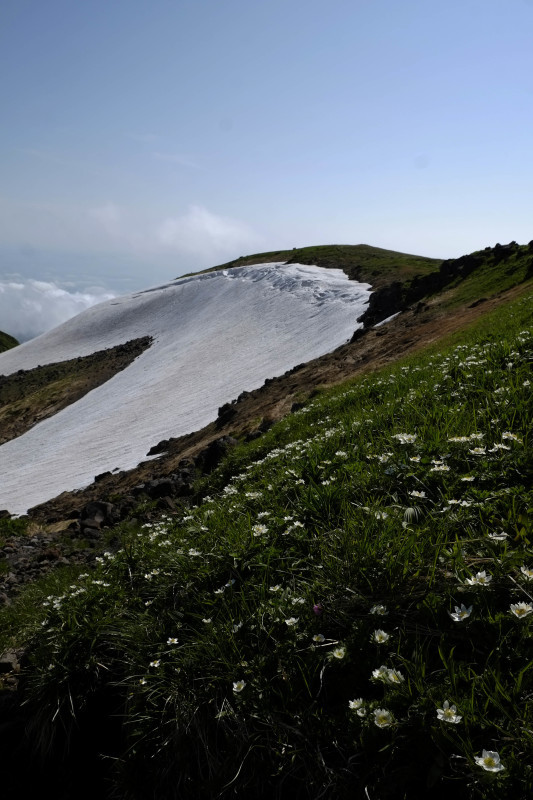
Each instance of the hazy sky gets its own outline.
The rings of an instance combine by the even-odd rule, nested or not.
[[[327,243],[362,243],[443,258],[513,239],[523,243],[533,238],[532,212],[533,170],[533,0],[187,0],[3,0],[0,9],[1,128],[0,133],[0,281],[38,280],[72,291],[129,291],[254,251]]]

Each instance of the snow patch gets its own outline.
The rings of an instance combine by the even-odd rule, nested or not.
[[[157,441],[195,431],[215,419],[220,405],[301,363],[323,355],[347,341],[358,327],[357,318],[363,313],[370,296],[370,285],[350,281],[342,271],[297,264],[270,263],[196,275],[95,305],[59,327],[0,356],[0,375],[82,356],[146,335],[153,337],[153,345],[123,371],[75,403],[0,448],[0,507],[18,514],[63,492],[85,487],[102,471],[135,467]]]

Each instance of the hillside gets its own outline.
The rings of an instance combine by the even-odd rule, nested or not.
[[[532,596],[531,362],[533,355],[533,291],[527,247],[521,264],[513,263],[520,281],[490,295],[486,270],[480,270],[475,293],[475,270],[381,327],[368,329],[349,343],[221,409],[219,420],[194,446],[231,431],[239,441],[217,465],[188,462],[189,484],[170,504],[147,483],[136,492],[128,519],[103,531],[93,526],[93,562],[53,572],[23,592],[1,616],[5,647],[23,670],[8,730],[1,743],[10,766],[3,785],[14,794],[52,788],[59,800],[73,796],[161,800],[240,797],[347,800],[405,800],[418,797],[488,800],[531,796],[533,781],[528,755],[533,749]],[[25,523],[7,520],[8,546],[12,551]],[[120,500],[107,494],[105,477],[98,490],[119,509]],[[251,418],[253,404],[263,403],[266,416]]]
[[[15,338],[4,332],[0,331],[0,352],[3,352],[12,348],[18,345],[19,343]]]
[[[341,269],[353,280],[370,283],[375,290],[393,281],[405,281],[417,276],[436,271],[443,260],[387,250],[363,244],[360,245],[325,245],[266,252],[242,257],[212,268],[206,271],[235,268],[261,262],[283,261],[289,263],[315,264],[323,268]]]
[[[44,335],[17,348],[16,355],[0,354],[0,369],[11,372],[53,363],[52,374],[59,371],[56,361],[68,361],[118,346],[122,342],[150,338],[150,344],[107,380],[30,429],[0,447],[0,468],[4,474],[0,503],[12,513],[20,513],[67,490],[83,489],[99,473],[134,468],[156,442],[171,435],[187,434],[203,427],[216,417],[218,406],[299,364],[335,349],[350,338],[368,302],[369,285],[348,280],[342,271],[299,265],[268,264],[203,274],[99,304]],[[88,369],[80,360],[79,370]]]
[[[118,463],[99,467],[97,450],[95,465],[87,471],[90,478],[99,475],[99,480],[81,491],[58,498],[32,510],[32,516],[41,521],[59,522],[91,500],[124,497],[125,513],[132,506],[131,491],[144,482],[170,478],[180,484],[180,462],[184,459],[198,459],[209,444],[226,436],[238,439],[259,435],[278,419],[289,413],[294,404],[300,404],[320,387],[336,383],[386,363],[392,362],[401,355],[419,349],[525,291],[532,273],[533,251],[531,245],[520,246],[512,244],[482,250],[451,262],[444,262],[435,270],[433,261],[413,256],[403,256],[410,264],[408,271],[404,264],[394,273],[389,263],[397,254],[361,246],[337,248],[352,258],[351,268],[344,260],[343,269],[356,269],[355,260],[361,258],[361,249],[371,251],[363,268],[375,271],[370,261],[377,259],[388,281],[370,295],[370,303],[362,313],[360,326],[352,340],[330,353],[301,365],[297,357],[291,362],[297,366],[284,375],[269,379],[259,388],[261,380],[225,397],[231,402],[224,403],[222,398],[207,412],[211,422],[204,428],[180,436],[175,434],[175,398],[169,408],[171,425],[158,436],[146,429],[148,436],[139,458],[156,452],[158,457],[130,470],[114,469]],[[334,268],[336,247],[310,248],[317,262],[323,258]],[[287,323],[293,326],[290,341],[291,350],[305,338],[303,328],[291,318]],[[32,381],[31,370],[19,376],[21,389],[29,399],[33,392],[23,389],[25,380]],[[84,334],[85,347],[97,349],[107,342],[105,331],[95,346]],[[247,257],[247,262],[281,255],[276,253]],[[374,324],[399,312],[398,316],[380,327],[373,328]],[[358,327],[354,314],[344,337]],[[56,393],[42,384],[38,397],[46,393],[53,397]],[[163,396],[170,396],[165,389],[168,379],[166,370],[162,375]],[[43,417],[44,409],[34,408],[33,420]],[[8,402],[4,407],[4,414],[15,413],[16,409]],[[155,332],[138,327],[132,335]],[[32,424],[31,400],[25,415]],[[143,295],[157,303],[156,294],[150,292]],[[294,257],[305,261],[305,253],[298,251]],[[424,272],[416,272],[418,261],[424,264]],[[360,278],[370,278],[370,272],[359,273]],[[41,361],[42,351],[32,357]],[[207,379],[213,384],[212,377],[208,370]],[[166,442],[155,449],[161,439]],[[62,387],[68,389],[68,380]]]

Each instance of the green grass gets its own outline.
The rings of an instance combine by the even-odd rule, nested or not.
[[[448,296],[444,304],[450,307],[457,307],[476,301],[481,298],[488,298],[529,280],[533,277],[533,249],[528,245],[516,245],[503,248],[488,248],[484,250],[475,252],[465,257],[474,268],[472,272],[463,277],[459,277],[447,287]]]
[[[262,263],[281,261],[315,265],[322,267],[341,269],[352,279],[370,283],[374,286],[385,284],[392,280],[404,280],[438,270],[442,260],[392,251],[363,244],[358,245],[325,245],[266,252],[242,257],[204,271],[207,272]]]
[[[113,774],[119,797],[143,799],[226,797],[289,798],[448,798],[451,792],[459,800],[529,796],[533,790],[533,515],[530,400],[533,347],[532,295],[525,296],[421,355],[409,357],[386,370],[326,392],[255,441],[237,448],[215,473],[198,486],[198,504],[176,520],[163,517],[157,524],[117,528],[122,547],[102,556],[95,571],[59,580],[55,590],[33,586],[10,611],[10,644],[27,644],[29,661],[23,691],[36,746],[59,748],[74,737],[94,699],[112,692],[110,717],[122,719],[122,736]],[[484,750],[497,752],[505,769],[491,773],[476,761]]]
[[[4,332],[0,331],[0,352],[3,352],[16,346],[19,344],[18,340],[8,334]]]

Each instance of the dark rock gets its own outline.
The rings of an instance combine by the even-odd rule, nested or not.
[[[350,340],[350,343],[354,343],[360,339],[365,335],[367,331],[364,327],[359,327],[361,328],[356,329],[353,334]]]
[[[371,294],[367,309],[357,320],[357,322],[363,322],[365,328],[371,327],[382,321],[402,309],[403,297],[402,284],[398,280],[377,290]]]
[[[97,540],[100,538],[98,529],[92,528],[82,528],[81,534],[87,539],[91,541]]]
[[[99,520],[93,519],[86,519],[82,521],[82,527],[85,529],[89,529],[100,530],[101,526],[101,524]]]
[[[230,422],[234,419],[238,412],[235,406],[235,400],[231,403],[226,403],[219,407],[217,419],[215,424],[217,428],[221,428]]]
[[[171,497],[166,496],[159,499],[157,503],[157,508],[164,510],[169,510],[176,511],[176,505]]]
[[[149,456],[158,455],[168,451],[170,444],[171,440],[167,439],[166,440],[162,440],[157,444],[151,447],[147,454]]]
[[[46,561],[49,562],[52,560],[57,560],[60,556],[59,551],[55,548],[50,548],[40,553],[37,560],[40,562]]]
[[[20,670],[20,666],[19,659],[20,651],[14,650],[6,650],[0,657],[0,673],[19,672]]]
[[[7,519],[11,518],[12,515],[11,514],[8,510],[4,509],[2,510],[0,510],[0,519]]]
[[[175,494],[176,492],[176,485],[170,478],[162,478],[160,479],[156,479],[149,482],[144,486],[144,490],[151,499],[158,499]]]
[[[110,471],[106,471],[95,476],[94,481],[96,483],[100,482],[109,477],[112,477],[112,473]]]
[[[232,448],[238,444],[237,440],[230,436],[224,436],[214,440],[210,444],[199,453],[195,462],[204,472],[208,473],[215,469],[216,467],[229,451]]]
[[[483,298],[480,298],[468,306],[470,308],[474,308],[486,302],[487,302],[487,298],[481,297]]]
[[[81,509],[80,518],[83,525],[91,526],[88,521],[94,521],[102,525],[109,525],[119,521],[120,517],[120,512],[114,504],[101,501],[94,501],[89,503]]]

